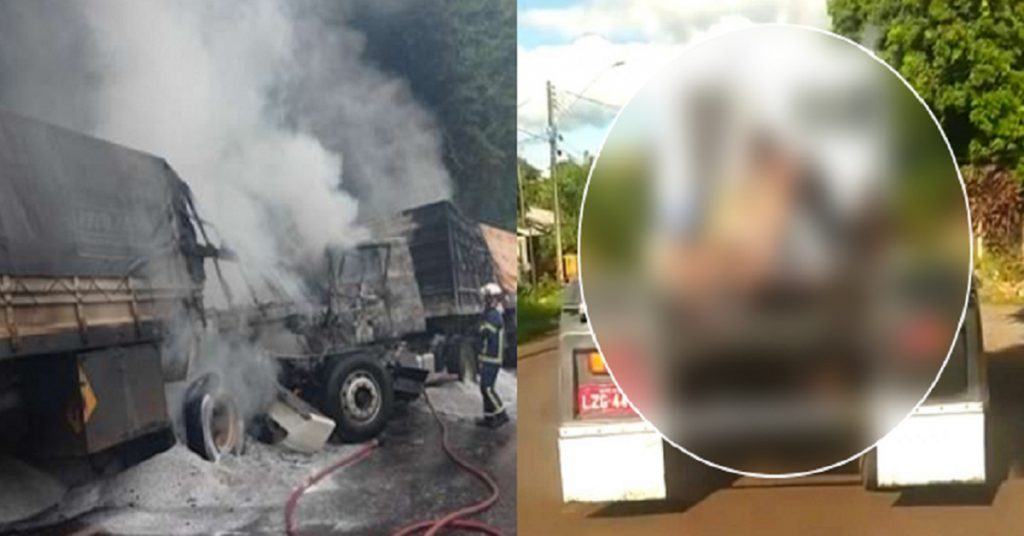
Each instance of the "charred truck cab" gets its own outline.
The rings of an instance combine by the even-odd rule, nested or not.
[[[361,441],[378,435],[383,429],[395,403],[418,397],[429,374],[447,374],[466,381],[474,378],[476,367],[475,335],[484,306],[478,290],[484,283],[495,280],[500,267],[479,226],[465,219],[450,202],[444,201],[411,208],[392,218],[368,223],[375,238],[351,248],[329,248],[325,255],[325,269],[312,277],[324,299],[315,315],[291,319],[292,331],[301,335],[301,347],[293,352],[278,352],[284,385],[317,405],[337,423],[337,435],[345,441]]]
[[[515,296],[516,259],[501,259],[501,245],[493,245],[487,236],[506,235],[508,240],[514,240],[513,234],[478,224],[465,218],[450,201],[440,201],[409,209],[392,218],[372,222],[370,226],[375,236],[382,237],[382,241],[363,246],[362,252],[377,251],[375,259],[389,259],[398,266],[398,274],[389,273],[391,285],[387,290],[394,297],[400,296],[407,311],[400,312],[393,308],[390,313],[393,322],[410,348],[430,349],[435,356],[434,371],[454,373],[463,379],[473,378],[476,371],[477,328],[485,305],[478,289],[489,282],[500,281],[506,295]]]

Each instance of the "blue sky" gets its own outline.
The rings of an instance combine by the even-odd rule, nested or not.
[[[559,130],[563,138],[562,149],[566,157],[581,159],[586,152],[595,153],[600,148],[616,110],[611,106],[596,104],[573,93],[577,93],[615,105],[622,105],[626,100],[624,95],[619,98],[603,100],[598,86],[608,82],[600,78],[611,77],[616,73],[602,73],[607,66],[619,60],[612,56],[591,75],[582,76],[578,73],[554,72],[537,77],[527,92],[521,92],[518,100],[521,109],[529,107],[531,118],[520,122],[520,154],[537,168],[548,168],[549,150],[545,139],[544,110],[545,101],[544,84],[549,79],[555,85],[561,105],[569,108],[556,113]],[[582,36],[532,24],[524,24],[521,18],[518,28],[518,45],[521,52],[534,53],[548,51],[556,54],[562,51],[567,53]],[[519,2],[520,14],[537,10],[581,7],[580,2],[569,0],[527,0]],[[640,39],[635,35],[631,36],[624,32],[607,32],[603,35],[593,33],[592,38],[599,38],[610,44],[625,44]]]
[[[691,40],[720,30],[756,22],[791,22],[827,26],[824,0],[598,0],[520,0],[518,4],[518,72],[519,152],[534,166],[545,170],[548,166],[548,149],[544,138],[546,117],[544,87],[547,80],[553,81],[563,105],[576,100],[570,108],[556,115],[568,156],[581,157],[583,152],[597,153],[615,114],[612,106],[622,106],[661,65],[678,55]],[[572,94],[582,93],[607,105],[596,105]],[[615,62],[624,62],[620,67],[608,68]]]
[[[568,42],[568,38],[549,32],[541,31],[528,26],[524,28],[521,24],[518,28],[518,40],[519,46],[526,48],[534,48],[541,45],[560,44]],[[570,6],[577,2],[573,0],[520,0],[517,7],[521,11],[527,10]]]
[[[528,24],[524,25],[520,24],[518,28],[518,40],[519,46],[530,49],[540,46],[549,45],[565,44],[573,40],[570,36],[540,29]],[[520,13],[534,10],[566,8],[579,8],[587,3],[576,0],[520,0],[517,5]],[[642,32],[628,31],[624,29],[620,32],[609,32],[604,35],[614,40],[631,41],[643,39]]]

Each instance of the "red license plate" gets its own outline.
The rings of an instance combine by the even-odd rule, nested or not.
[[[597,414],[629,414],[633,412],[625,397],[615,384],[587,384],[579,387],[577,391],[577,407],[581,416]]]

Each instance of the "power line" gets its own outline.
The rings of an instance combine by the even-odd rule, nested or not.
[[[585,95],[571,91],[567,90],[558,90],[576,97],[574,103],[581,100],[585,101],[616,111],[622,108],[620,105],[611,104]]]
[[[595,100],[584,96],[583,94],[587,93],[602,76],[610,70],[623,65],[627,62],[620,60],[609,65],[595,75],[579,92],[575,92],[566,90],[558,90],[575,96],[577,97],[568,106],[564,107],[563,112],[567,112],[581,99],[593,102]],[[603,105],[607,105],[607,103],[600,103]]]
[[[519,127],[517,127],[517,131],[522,134],[525,134],[529,137],[526,139],[536,139],[544,141],[547,141],[547,136],[539,133],[535,132]]]

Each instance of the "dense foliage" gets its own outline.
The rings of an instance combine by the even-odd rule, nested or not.
[[[574,253],[577,249],[577,234],[579,223],[579,214],[590,166],[592,161],[588,157],[583,163],[572,160],[559,162],[557,169],[563,253]],[[553,182],[541,176],[540,172],[524,160],[520,160],[520,172],[522,176],[524,197],[526,206],[549,210],[553,210]],[[555,244],[553,233],[539,238],[539,250],[535,254],[541,272],[553,272],[555,268]]]
[[[1019,173],[1024,171],[1024,3],[1004,0],[830,0],[829,9],[835,31],[867,45],[900,72],[930,106],[942,124],[961,163],[977,165],[995,164]]]
[[[996,245],[1019,241],[1020,183],[1024,175],[1024,3],[1011,0],[828,0],[834,31],[864,44],[897,69],[918,92],[937,116],[963,169],[968,188],[975,227]]]
[[[515,224],[515,186],[516,4],[514,0],[411,0],[357,0],[351,7],[350,22],[367,37],[366,53],[369,59],[409,80],[413,94],[437,114],[444,140],[445,162],[453,177],[456,204],[469,217],[511,230]]]

